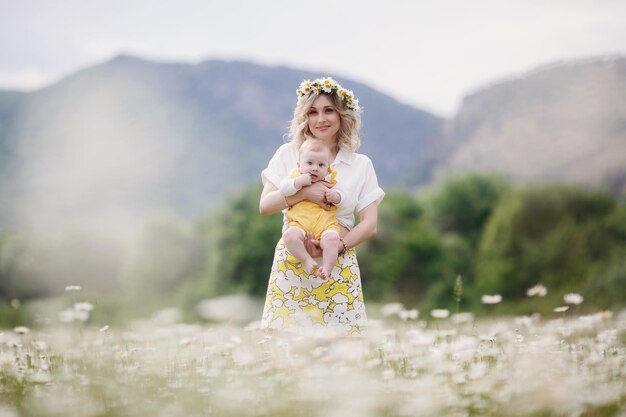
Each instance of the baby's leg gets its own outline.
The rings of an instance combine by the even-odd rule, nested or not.
[[[283,234],[283,240],[288,251],[296,257],[300,262],[304,264],[304,269],[307,274],[312,274],[318,267],[318,265],[313,258],[309,255],[304,244],[305,231],[297,227],[289,227]]]
[[[339,236],[334,230],[327,230],[321,235],[320,243],[323,253],[322,267],[318,273],[321,278],[325,280],[329,278],[337,260],[339,244],[340,243]]]

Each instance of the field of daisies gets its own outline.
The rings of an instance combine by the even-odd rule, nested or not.
[[[626,311],[600,311],[587,315],[576,315],[575,307],[583,301],[578,294],[569,294],[551,317],[533,316],[476,319],[472,314],[437,310],[422,312],[393,303],[376,307],[375,319],[370,318],[366,334],[357,338],[315,338],[260,330],[258,321],[242,325],[223,324],[182,324],[170,310],[168,321],[161,314],[152,319],[133,322],[123,328],[89,325],[89,317],[96,306],[82,301],[59,313],[57,321],[35,329],[22,326],[0,330],[0,417],[141,416],[321,416],[327,417],[412,416],[626,416]],[[498,294],[484,297],[485,304],[500,302]]]

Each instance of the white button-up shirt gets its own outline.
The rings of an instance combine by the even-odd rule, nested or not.
[[[337,209],[337,218],[339,223],[348,229],[354,228],[355,220],[354,215],[372,203],[379,204],[385,195],[384,191],[379,187],[375,171],[370,159],[364,155],[340,149],[331,165],[337,172],[336,176],[337,186],[342,190],[342,200]],[[280,146],[261,175],[264,186],[268,181],[278,189],[281,182],[297,166],[298,154],[298,149],[292,141]]]

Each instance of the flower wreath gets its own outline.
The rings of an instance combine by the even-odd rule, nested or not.
[[[353,92],[351,90],[345,89],[336,81],[330,77],[329,77],[315,79],[314,81],[304,80],[296,91],[299,97],[303,97],[312,94],[317,94],[326,93],[331,95],[336,94],[341,97],[346,107],[352,111],[359,112],[360,108],[358,100],[354,96]]]

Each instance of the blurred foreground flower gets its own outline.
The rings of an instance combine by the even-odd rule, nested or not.
[[[537,284],[527,290],[527,296],[531,297],[536,296],[538,296],[543,297],[547,295],[547,288],[541,284]]]
[[[469,323],[474,321],[475,317],[473,313],[465,312],[461,312],[463,313],[459,313],[452,315],[451,320],[452,322],[456,324],[460,324]]]
[[[30,332],[30,330],[28,327],[22,326],[18,326],[13,329],[15,333],[20,334],[26,334]]]
[[[445,309],[434,309],[430,311],[430,315],[434,318],[443,319],[448,318],[450,314],[449,310]]]
[[[411,319],[411,320],[415,320],[417,319],[419,315],[419,311],[415,309],[410,309],[412,310],[401,310],[398,314],[398,315],[400,319],[405,321]]]
[[[496,295],[483,295],[481,298],[481,302],[484,304],[490,304],[488,305],[496,304],[500,303],[502,300],[502,296],[498,294],[494,294]]]
[[[183,317],[183,313],[178,309],[173,307],[169,307],[157,311],[152,315],[151,320],[154,324],[161,325],[171,325],[177,323],[181,321]]]
[[[261,316],[262,307],[256,299],[246,294],[233,294],[204,300],[198,303],[196,310],[198,315],[202,318],[206,320],[237,323],[246,324]]]
[[[78,302],[74,304],[74,309],[78,311],[92,312],[90,311],[92,311],[94,307],[93,304],[92,304],[88,302]]]
[[[577,305],[582,303],[584,299],[580,294],[574,293],[567,293],[569,294],[565,294],[564,299],[565,303],[575,305]]]
[[[569,308],[569,306],[559,306],[561,307],[556,307],[553,311],[556,313],[561,313],[567,311]]]
[[[92,304],[88,302],[78,302],[74,304],[73,308],[64,310],[59,313],[59,321],[66,323],[77,321],[86,322],[90,316],[90,312],[95,308]]]
[[[402,303],[396,302],[391,302],[393,303],[388,303],[383,305],[380,310],[381,314],[385,317],[394,316],[392,315],[397,315],[402,311],[404,310],[404,306]]]

